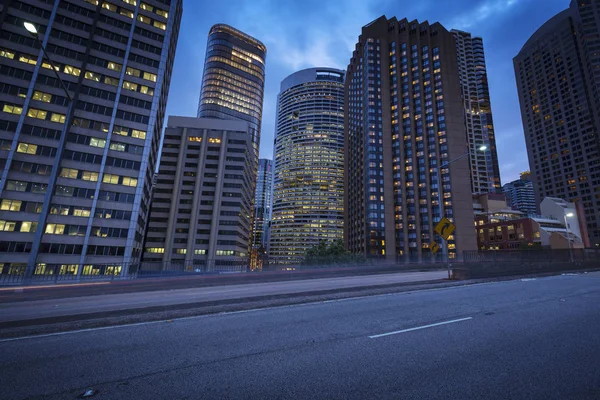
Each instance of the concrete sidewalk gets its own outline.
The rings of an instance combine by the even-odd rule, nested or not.
[[[60,317],[107,313],[108,315],[115,314],[128,310],[150,310],[157,307],[177,307],[193,305],[202,306],[203,303],[209,304],[221,301],[236,300],[240,301],[286,295],[313,295],[335,291],[352,290],[358,288],[364,289],[422,282],[437,282],[447,279],[447,271],[431,271],[427,272],[410,272],[314,279],[216,286],[142,292],[126,293],[14,302],[0,304],[0,324],[13,325],[19,321],[26,321],[48,319]]]

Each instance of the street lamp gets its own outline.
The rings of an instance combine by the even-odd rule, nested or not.
[[[564,220],[565,224],[569,250],[569,255],[571,263],[573,262],[573,255],[571,246],[571,242],[570,238],[568,222],[567,223],[567,218],[570,218],[574,216],[574,213],[570,212],[564,215]]]
[[[444,219],[443,210],[443,195],[442,190],[443,188],[441,170],[444,168],[449,167],[449,165],[464,158],[469,156],[471,152],[470,148],[466,153],[452,160],[446,162],[442,164],[436,168],[437,173],[438,187],[438,210],[440,217],[440,222],[443,217]],[[446,263],[448,256],[447,245],[444,239],[442,237],[441,242],[442,246],[442,258]],[[488,148],[486,145],[482,145],[477,148],[478,151],[484,152],[488,150]],[[448,264],[448,275],[450,279],[450,270]]]
[[[24,22],[24,26],[31,36],[36,39],[42,50],[44,55],[60,84],[68,100],[68,105],[62,130],[52,168],[50,174],[47,188],[41,210],[37,228],[34,237],[25,272],[25,282],[32,278],[35,272],[36,264],[42,237],[44,233],[46,222],[60,167],[60,163],[64,150],[73,108],[73,100],[58,72],[59,71],[52,61],[47,52],[43,42],[38,38],[38,31],[35,25],[29,22]]]

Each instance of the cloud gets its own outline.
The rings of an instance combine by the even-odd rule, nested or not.
[[[527,0],[485,0],[484,2],[473,10],[455,17],[448,26],[452,27],[454,29],[468,29],[476,25],[478,25],[492,17],[497,18],[499,15],[507,13],[518,4],[522,3]]]

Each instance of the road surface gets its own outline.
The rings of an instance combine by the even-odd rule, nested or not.
[[[89,389],[96,392],[92,399],[486,399],[600,399],[600,272],[391,294],[176,320],[0,341],[0,399],[42,398],[47,399],[74,399]]]
[[[34,319],[134,309],[226,300],[265,296],[283,295],[354,288],[363,288],[396,284],[447,279],[447,271],[430,271],[428,272],[404,272],[392,274],[300,280],[202,287],[184,289],[99,295],[73,298],[45,299],[43,300],[0,303],[0,322],[19,321]]]

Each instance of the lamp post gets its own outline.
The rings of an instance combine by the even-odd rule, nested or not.
[[[61,86],[68,100],[68,106],[56,154],[50,174],[48,183],[37,226],[27,264],[24,277],[26,282],[32,278],[35,272],[36,263],[42,238],[45,228],[47,218],[60,167],[60,163],[65,146],[68,129],[71,120],[73,108],[73,99],[69,93],[65,84],[61,78],[56,67],[50,58],[43,43],[39,38],[37,29],[35,25],[29,22],[24,22],[25,29],[36,39]]]
[[[440,216],[440,220],[444,218],[443,211],[443,195],[442,191],[443,187],[442,180],[442,175],[441,170],[444,168],[449,167],[449,165],[466,157],[471,154],[470,148],[466,153],[452,160],[446,162],[442,164],[436,168],[438,184],[438,211]],[[442,260],[447,264],[448,272],[448,276],[450,280],[450,267],[448,261],[448,247],[446,241],[441,237],[442,251]],[[477,150],[483,152],[484,152],[489,148],[485,145],[481,145]]]
[[[564,215],[564,220],[566,229],[567,239],[568,241],[569,255],[571,263],[573,263],[573,256],[571,244],[569,229],[567,218],[570,218],[574,216],[574,213],[570,212]]]

